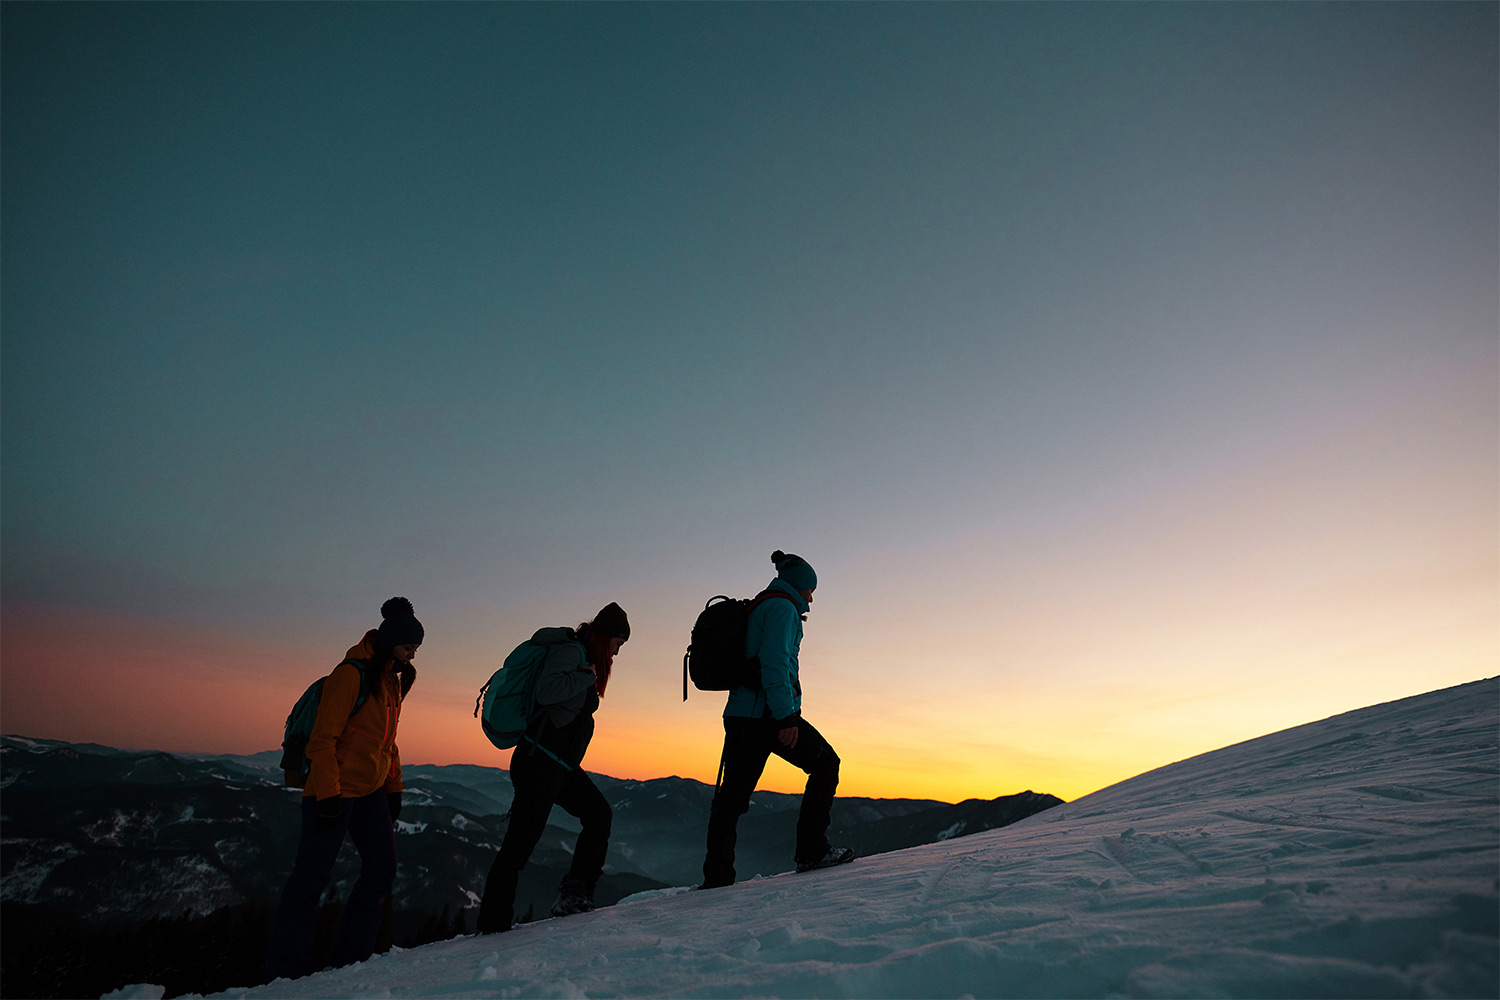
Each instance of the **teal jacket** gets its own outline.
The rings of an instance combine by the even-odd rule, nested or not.
[[[766,589],[788,594],[792,601],[775,598],[764,601],[751,612],[748,620],[745,656],[760,659],[762,689],[757,691],[742,687],[730,691],[724,712],[725,717],[786,720],[800,713],[801,697],[798,656],[803,633],[803,616],[810,607],[790,584],[777,577]]]

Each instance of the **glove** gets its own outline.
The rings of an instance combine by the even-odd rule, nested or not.
[[[344,809],[342,799],[336,796],[317,800],[316,813],[316,822],[319,829],[329,830],[339,825],[344,821]]]
[[[390,818],[393,824],[398,820],[402,806],[402,791],[388,792],[388,801]]]
[[[794,714],[784,719],[777,720],[773,723],[776,727],[778,742],[789,749],[794,749],[798,741],[800,734],[798,726],[800,719],[799,715]]]

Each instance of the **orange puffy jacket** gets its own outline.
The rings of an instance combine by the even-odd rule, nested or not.
[[[402,696],[396,672],[388,669],[372,683],[371,693],[359,710],[350,714],[357,700],[360,686],[360,670],[351,663],[338,665],[324,683],[316,718],[305,750],[311,769],[302,795],[321,799],[333,797],[355,798],[365,796],[383,788],[389,793],[404,789],[396,738]],[[370,661],[374,654],[375,630],[369,630],[362,641],[347,652],[346,659]]]

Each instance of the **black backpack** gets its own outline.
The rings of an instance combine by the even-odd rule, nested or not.
[[[721,594],[710,598],[695,622],[684,658],[683,685],[683,700],[687,701],[689,676],[696,688],[706,691],[726,691],[741,687],[759,690],[761,686],[759,658],[744,656],[749,613],[765,600],[776,598],[793,599],[788,593],[768,589],[752,599],[734,599]]]

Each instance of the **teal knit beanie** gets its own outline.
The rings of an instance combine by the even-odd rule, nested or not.
[[[817,576],[811,565],[799,556],[777,550],[772,553],[771,558],[777,569],[778,577],[800,592],[815,590],[817,583]]]

